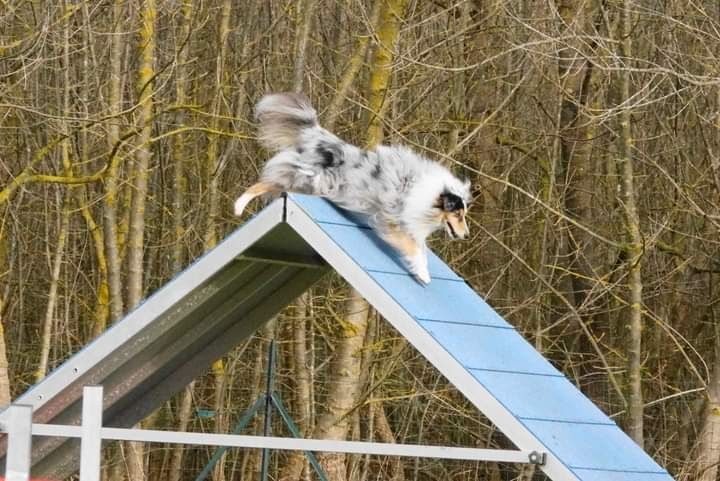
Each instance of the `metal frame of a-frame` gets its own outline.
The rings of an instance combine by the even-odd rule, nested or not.
[[[338,452],[536,464],[552,481],[671,481],[672,477],[624,435],[621,430],[571,384],[436,256],[430,254],[431,285],[422,287],[412,279],[391,250],[378,239],[364,221],[317,198],[293,195],[278,199],[69,360],[0,413],[0,429],[10,433],[0,454],[5,453],[7,480],[26,481],[32,464],[33,475],[65,477],[80,466],[81,481],[93,481],[98,473],[100,447],[103,440],[126,440],[320,452]],[[200,374],[214,360],[245,339],[332,268],[351,285],[499,429],[519,449],[506,450],[407,445],[129,429]]]

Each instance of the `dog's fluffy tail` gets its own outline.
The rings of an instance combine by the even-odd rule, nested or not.
[[[298,146],[300,133],[307,128],[318,127],[317,114],[306,96],[296,93],[278,93],[264,96],[256,105],[255,116],[259,122],[258,139],[262,145],[272,151],[277,151]]]

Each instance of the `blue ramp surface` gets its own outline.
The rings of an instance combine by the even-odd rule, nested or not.
[[[342,275],[355,287],[462,392],[521,449],[539,449],[549,454],[548,465],[542,468],[553,479],[591,481],[671,481],[672,477],[638,446],[614,423],[541,355],[454,272],[434,254],[429,253],[429,264],[432,282],[426,287],[415,281],[402,264],[393,250],[380,239],[361,217],[349,213],[320,198],[291,194],[287,199],[288,222]],[[411,319],[401,323],[398,318]]]

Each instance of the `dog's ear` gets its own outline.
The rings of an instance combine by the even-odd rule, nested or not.
[[[483,191],[481,187],[477,186],[471,190],[470,195],[471,202],[476,203],[480,200],[482,199]]]
[[[464,208],[464,204],[462,198],[455,194],[448,192],[443,192],[439,197],[437,205],[442,210],[446,212],[453,212]]]
[[[479,195],[480,188],[477,185],[473,190],[473,186],[469,179],[465,178],[463,182],[463,186],[465,190],[464,195],[465,200],[467,205],[475,200],[477,194]]]

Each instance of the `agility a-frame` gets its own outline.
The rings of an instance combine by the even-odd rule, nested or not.
[[[339,209],[321,198],[290,194],[275,201],[107,331],[15,401],[14,405],[0,414],[4,431],[11,431],[9,447],[17,453],[7,464],[20,471],[31,462],[34,475],[61,477],[78,469],[78,437],[82,439],[86,481],[93,479],[101,439],[121,439],[316,451],[342,451],[535,463],[553,481],[669,481],[673,479],[539,353],[441,260],[430,253],[431,284],[423,287],[410,276],[394,254],[361,219]],[[149,431],[129,429],[200,374],[216,359],[244,340],[333,268],[346,280],[517,447],[516,451],[462,448],[410,447],[364,443]],[[103,386],[87,392],[90,399],[82,403],[85,386]],[[30,431],[35,435],[29,448]]]

